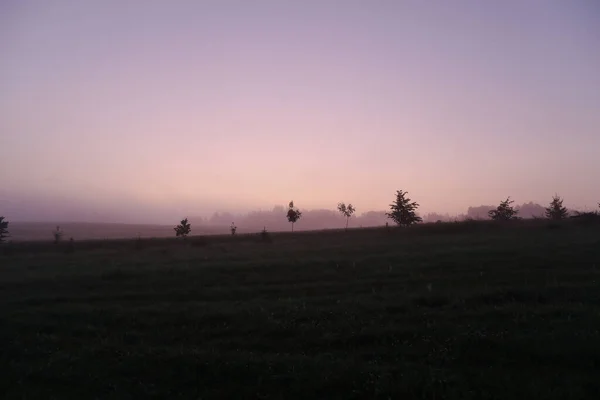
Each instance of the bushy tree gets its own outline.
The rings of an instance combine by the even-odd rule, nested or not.
[[[568,210],[563,205],[563,199],[558,196],[559,195],[554,195],[550,203],[549,207],[545,208],[545,214],[547,218],[555,220],[560,220],[568,217]]]
[[[294,208],[294,204],[293,201],[290,201],[287,213],[287,218],[290,223],[291,221],[292,227],[292,233],[294,229],[294,224],[301,218],[302,214],[297,208]]]
[[[506,221],[519,218],[517,217],[518,211],[511,204],[515,202],[508,197],[507,199],[501,202],[499,206],[495,209],[488,212],[488,214],[492,220],[499,221]]]
[[[5,221],[5,217],[1,216],[0,217],[0,243],[6,242],[5,241],[5,239],[9,236],[8,227],[9,222]]]
[[[345,205],[345,203],[341,202],[340,201],[337,208],[340,213],[346,218],[346,222],[345,229],[347,230],[348,226],[349,218],[353,215],[356,210],[352,204]]]
[[[177,237],[181,236],[185,238],[191,231],[191,226],[188,222],[187,218],[181,221],[179,225],[178,225],[174,228]]]
[[[57,244],[61,241],[63,234],[63,233],[58,225],[55,230],[52,232],[54,239],[54,243]]]
[[[231,235],[234,236],[236,234],[237,228],[233,222],[232,223],[230,227]]]
[[[391,212],[385,214],[399,226],[408,226],[415,223],[421,222],[423,219],[416,214],[419,204],[411,201],[411,199],[407,197],[408,192],[398,190],[396,194],[396,200],[390,206]]]
[[[576,219],[578,218],[589,219],[593,219],[599,215],[600,215],[598,212],[594,211],[574,211],[570,218]]]

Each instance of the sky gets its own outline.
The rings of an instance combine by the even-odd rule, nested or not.
[[[593,0],[414,1],[388,0],[171,0],[0,0],[0,203],[13,219],[34,218],[93,219],[154,223],[191,215],[209,215],[216,211],[247,211],[295,202],[300,208],[334,208],[339,201],[355,203],[358,212],[387,209],[397,190],[406,190],[425,212],[462,213],[468,206],[495,204],[510,195],[517,203],[533,201],[545,204],[558,192],[568,207],[593,208],[600,200],[600,2]]]

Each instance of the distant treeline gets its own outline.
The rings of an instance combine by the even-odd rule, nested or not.
[[[253,211],[246,214],[234,214],[227,212],[215,213],[209,218],[189,218],[193,226],[207,226],[228,228],[234,221],[237,226],[239,232],[252,232],[259,231],[265,228],[270,231],[287,231],[291,228],[286,216],[287,209],[282,206],[276,206],[271,210]],[[345,227],[346,219],[337,210],[317,209],[315,210],[302,210],[302,217],[297,224],[297,230],[313,230],[337,228],[341,229]],[[366,227],[381,226],[390,221],[386,215],[386,211],[370,211],[351,217],[349,227]]]
[[[270,210],[255,211],[244,214],[235,214],[227,212],[217,212],[208,218],[195,217],[189,218],[192,226],[202,226],[220,229],[226,232],[233,221],[237,227],[239,232],[256,232],[265,228],[271,231],[286,231],[290,229],[289,222],[285,219],[286,208],[282,206],[276,206]],[[345,218],[338,210],[316,209],[314,210],[302,210],[302,217],[297,224],[296,230],[342,229],[345,225]],[[469,207],[466,213],[452,216],[448,214],[430,213],[421,215],[423,222],[438,222],[459,221],[467,219],[490,219],[488,212],[496,208],[496,206],[481,205],[476,207]],[[386,211],[368,211],[356,215],[350,218],[349,228],[382,226],[388,223],[393,223],[386,215]],[[545,207],[533,202],[529,202],[516,207],[519,211],[519,217],[526,218],[544,217]]]
[[[497,206],[487,205],[480,205],[482,206],[469,207],[466,214],[462,214],[452,217],[447,214],[430,213],[424,216],[423,217],[424,222],[435,222],[439,220],[443,222],[452,221],[459,221],[467,219],[484,220],[490,219],[489,215],[489,211],[496,209]],[[519,217],[527,219],[534,218],[544,218],[546,208],[538,203],[528,202],[516,207]]]

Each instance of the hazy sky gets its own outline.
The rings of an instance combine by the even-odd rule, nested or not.
[[[151,222],[171,216],[209,214],[217,210],[247,210],[295,201],[300,208],[333,207],[341,200],[355,203],[359,211],[387,208],[397,189],[407,190],[425,211],[463,213],[468,205],[495,204],[510,194],[519,203],[531,200],[546,203],[556,191],[566,198],[566,206],[593,207],[600,199],[600,2],[593,0],[486,1],[320,0],[186,0],[96,0],[0,0],[0,194],[13,205],[46,200],[91,209],[133,212]]]

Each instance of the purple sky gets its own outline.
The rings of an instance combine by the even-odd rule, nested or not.
[[[314,0],[161,1],[149,0],[0,0],[0,199],[19,215],[35,212],[25,206],[45,202],[48,214],[55,208],[90,210],[139,221],[160,222],[186,215],[206,215],[218,210],[247,210],[295,201],[300,208],[334,208],[338,201],[353,202],[360,211],[387,208],[397,189],[408,190],[424,211],[463,213],[469,205],[496,204],[510,194],[518,204],[530,200],[546,204],[554,193],[564,196],[567,207],[592,207],[600,201],[600,2],[593,0],[486,1]]]

